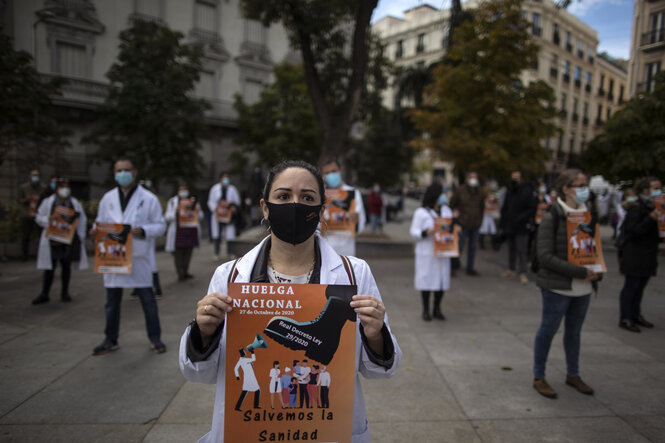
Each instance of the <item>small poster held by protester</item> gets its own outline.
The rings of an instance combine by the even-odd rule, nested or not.
[[[224,442],[298,441],[351,442],[353,418],[356,336],[356,314],[350,305],[351,297],[358,291],[354,285],[336,285],[261,283],[229,283],[229,294],[233,300],[233,310],[226,316],[226,361],[224,435]],[[289,374],[289,386],[283,385],[284,374]]]
[[[198,217],[197,204],[196,199],[192,198],[188,198],[184,199],[180,199],[178,203],[178,228],[196,228],[199,224]]]
[[[38,211],[39,201],[39,195],[37,194],[31,194],[27,196],[28,202],[28,215],[33,217],[37,215]]]
[[[484,203],[484,213],[493,216],[497,216],[499,210],[498,205],[498,201],[494,195],[488,195]]]
[[[215,217],[218,222],[224,224],[229,224],[231,221],[235,209],[231,202],[224,200],[219,200],[217,206],[215,213]]]
[[[96,226],[97,233],[95,239],[95,254],[94,273],[132,274],[132,241],[131,226],[127,224],[105,223],[97,223]]]
[[[341,236],[355,237],[356,228],[357,222],[353,221],[351,215],[355,213],[356,202],[355,201],[355,192],[346,190],[330,188],[325,190],[326,198],[325,209],[321,225],[323,233],[327,231],[336,231],[335,234]]]
[[[568,241],[568,261],[576,265],[585,267],[595,272],[606,272],[606,267],[602,251],[602,244],[600,234],[599,226],[597,222],[592,222],[592,217],[590,212],[574,212],[567,214],[566,222]]]
[[[655,207],[658,211],[658,222],[659,238],[665,238],[665,195],[654,196],[654,201]]]
[[[459,257],[459,252],[458,237],[460,229],[459,225],[453,224],[453,220],[449,218],[436,217],[434,227],[435,232],[433,237],[434,239],[434,255],[437,257]]]
[[[79,215],[74,209],[65,207],[65,206],[56,205],[53,209],[51,216],[49,216],[48,226],[46,232],[46,236],[49,240],[68,245],[72,244],[73,239],[79,219]]]

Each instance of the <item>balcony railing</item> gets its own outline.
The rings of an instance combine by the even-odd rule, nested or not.
[[[605,96],[605,91],[602,87],[600,88],[599,88],[598,92],[598,96],[603,97]]]
[[[614,96],[612,92],[609,92],[607,96],[608,100],[612,101],[614,100]]]
[[[556,68],[550,68],[550,76],[556,79],[558,76],[558,69]]]
[[[567,42],[565,48],[568,52],[572,52],[573,47],[572,44],[568,43]]]
[[[578,49],[577,54],[578,58],[583,59],[584,59],[584,51]]]
[[[79,107],[87,109],[93,109],[104,103],[105,99],[107,95],[109,86],[107,84],[91,80],[78,78],[72,78],[64,77],[66,81],[61,87],[61,95],[53,97],[53,101],[57,104],[69,106]],[[50,79],[58,76],[47,74],[40,74],[46,79]]]
[[[577,113],[573,113],[572,116],[572,120],[575,122],[577,122],[579,118],[578,114]]]
[[[575,87],[577,88],[581,88],[581,80],[579,79],[575,79],[574,82]]]
[[[570,75],[566,73],[564,73],[563,78],[564,82],[569,83],[570,81]]]
[[[400,47],[400,49],[396,50],[395,54],[395,58],[398,59],[402,58],[403,56],[403,51]]]
[[[583,125],[588,125],[589,121],[588,117],[584,116],[586,117],[583,117],[582,121]]]
[[[591,64],[595,63],[594,62],[594,57],[590,55],[589,57],[588,55],[588,62]]]
[[[554,32],[553,36],[553,40],[554,44],[559,45],[560,41],[560,36],[558,32]]]
[[[591,84],[589,83],[588,82],[585,86],[585,90],[588,94],[589,93],[591,92]]]
[[[424,52],[425,48],[423,44],[418,44],[416,47],[416,53],[420,53]]]
[[[665,43],[665,28],[661,28],[647,32],[642,34],[641,39],[641,46],[646,46],[655,45],[659,46]]]
[[[566,109],[561,109],[559,112],[560,117],[565,118],[567,117],[567,113],[568,114]]]
[[[533,26],[532,29],[532,35],[540,37],[542,33],[542,29],[541,27]]]

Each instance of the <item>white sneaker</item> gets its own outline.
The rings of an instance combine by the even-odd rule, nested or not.
[[[520,277],[520,280],[521,284],[525,285],[528,284],[529,281],[527,275],[523,273],[521,273],[519,279]]]
[[[218,255],[213,255],[212,259],[215,261],[220,261],[220,256]]]
[[[514,278],[516,274],[515,273],[513,270],[508,269],[500,274],[500,277],[503,278]]]

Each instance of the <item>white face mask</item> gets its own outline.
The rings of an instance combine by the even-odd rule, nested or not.
[[[187,190],[182,190],[178,191],[178,196],[183,199],[185,199],[189,197],[189,191]]]
[[[469,178],[468,182],[469,186],[474,187],[478,186],[479,183],[477,178],[471,177],[473,178]]]
[[[71,194],[71,189],[68,187],[62,187],[57,190],[57,192],[58,196],[63,199],[68,199]]]

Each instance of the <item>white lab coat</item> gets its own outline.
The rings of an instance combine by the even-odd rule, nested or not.
[[[46,231],[54,202],[56,198],[54,194],[43,200],[39,207],[35,220],[38,225],[43,228],[40,238],[37,259],[37,269],[44,270],[51,270],[52,266],[50,242],[46,237]],[[78,200],[73,197],[70,197],[74,210],[80,214],[79,221],[77,225],[76,232],[80,241],[80,261],[78,261],[77,269],[83,270],[88,268],[85,246],[85,240],[87,228],[87,220],[84,209]]]
[[[216,389],[211,431],[198,441],[203,442],[222,442],[224,433],[225,378],[226,330],[225,324],[221,337],[219,346],[207,361],[193,362],[187,357],[187,344],[190,327],[186,329],[181,339],[179,353],[179,361],[181,370],[186,379],[198,383],[216,384]],[[370,436],[361,384],[358,375],[358,371],[366,378],[389,378],[395,374],[403,353],[391,332],[395,355],[392,366],[387,369],[371,361],[362,343],[358,321],[356,325],[356,343],[355,364],[356,372],[354,392],[352,443],[370,442]],[[319,237],[321,259],[320,284],[349,284],[349,277],[345,270],[340,257],[327,242]],[[355,257],[349,257],[356,277],[359,294],[368,294],[380,300],[381,297],[370,269],[366,262]],[[259,252],[265,240],[248,252],[237,264],[238,275],[235,282],[248,282]],[[230,261],[218,267],[213,276],[207,293],[215,292],[227,293],[227,281],[233,262]],[[385,324],[390,329],[386,315]]]
[[[175,244],[177,225],[177,213],[179,202],[179,196],[174,196],[167,202],[167,206],[163,217],[168,225],[165,247],[165,251],[170,252],[175,251]],[[200,242],[200,221],[203,219],[204,215],[197,201],[199,225],[197,227],[197,234]]]
[[[328,242],[338,254],[346,256],[355,256],[356,252],[355,237],[342,236],[333,231],[326,231],[326,239]],[[346,184],[342,183],[340,189],[349,191],[354,190],[355,207],[355,211],[358,215],[358,223],[356,233],[364,232],[366,222],[366,217],[361,193],[356,189]]]
[[[251,357],[240,357],[237,363],[234,368],[234,372],[236,377],[240,377],[239,369],[242,368],[243,374],[243,385],[242,390],[247,391],[254,392],[261,389],[260,388],[254,372],[252,363],[256,361],[256,355],[253,353],[251,353]]]
[[[145,238],[132,237],[132,274],[104,274],[104,286],[108,288],[145,288],[152,287],[152,275],[153,271],[150,259],[150,253],[154,254],[154,238],[164,234],[166,226],[162,213],[160,202],[155,195],[141,186],[137,186],[123,213],[121,207],[118,187],[106,192],[100,201],[97,216],[95,223],[120,223],[142,228],[145,233]]]
[[[410,235],[416,240],[415,251],[415,259],[414,286],[416,290],[423,291],[437,291],[441,290],[445,291],[450,288],[450,258],[435,257],[434,252],[434,247],[433,236],[429,235],[423,238],[421,232],[434,228],[434,220],[437,215],[436,211],[428,208],[420,207],[414,212],[410,229]],[[452,218],[452,211],[445,205],[441,211],[441,217]]]
[[[211,187],[208,198],[208,207],[211,212],[211,227],[211,236],[214,240],[220,238],[220,233],[218,227],[218,223],[215,216],[217,205],[222,196],[222,186],[220,182]],[[236,187],[228,184],[226,194],[226,201],[235,204],[239,211],[241,203],[240,195]],[[235,226],[232,222],[223,226],[222,231],[222,238],[229,240],[235,239]]]

